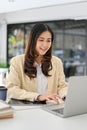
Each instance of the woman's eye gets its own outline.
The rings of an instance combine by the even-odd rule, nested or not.
[[[43,41],[45,40],[41,40],[39,41]]]
[[[51,42],[49,39],[47,42]]]
[[[42,42],[46,41],[45,42],[51,42],[51,40],[46,40],[48,41],[42,40],[44,39],[39,39],[38,41]]]
[[[40,39],[39,41],[45,41],[41,39]]]

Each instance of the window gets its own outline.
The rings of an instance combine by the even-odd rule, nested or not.
[[[86,74],[87,64],[86,58],[87,46],[86,44],[87,40],[87,31],[86,27],[87,25],[87,21],[85,20],[60,20],[58,21],[49,21],[44,23],[46,23],[50,26],[53,31],[55,36],[53,48],[53,54],[62,59],[64,65],[64,69],[66,77],[68,77],[74,75],[84,75]],[[9,65],[9,61],[13,56],[18,55],[24,53],[25,47],[28,40],[29,34],[31,29],[35,23],[21,23],[19,24],[9,24],[7,28],[8,28],[8,33],[7,40],[8,44],[7,51],[8,63]]]

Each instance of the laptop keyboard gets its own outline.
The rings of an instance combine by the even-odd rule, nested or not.
[[[63,114],[63,112],[64,108],[59,108],[61,109],[54,109],[53,111],[58,113]]]

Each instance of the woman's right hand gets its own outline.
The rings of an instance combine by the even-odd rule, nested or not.
[[[37,98],[38,101],[46,101],[53,100],[58,103],[60,102],[58,100],[61,98],[56,94],[42,94],[44,95],[39,95]]]

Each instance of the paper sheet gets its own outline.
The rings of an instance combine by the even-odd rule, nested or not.
[[[11,107],[3,101],[0,100],[0,110],[7,108]]]

